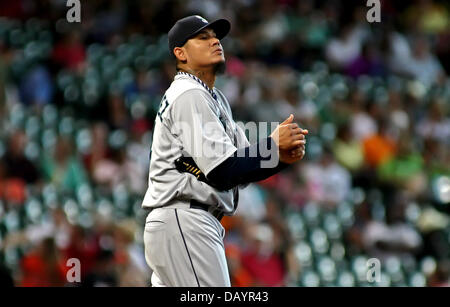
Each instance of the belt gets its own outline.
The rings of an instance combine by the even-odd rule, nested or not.
[[[200,209],[209,212],[220,222],[224,215],[222,211],[218,209],[215,209],[211,210],[211,206],[206,204],[201,203],[195,200],[191,200],[190,203],[190,208],[196,209]]]

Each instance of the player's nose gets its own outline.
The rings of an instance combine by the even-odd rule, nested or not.
[[[218,38],[214,37],[213,37],[211,41],[212,41],[212,45],[213,47],[219,45],[220,47],[220,40]]]

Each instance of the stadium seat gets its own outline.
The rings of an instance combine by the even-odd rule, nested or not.
[[[42,187],[42,192],[41,196],[43,201],[43,203],[47,209],[54,209],[58,206],[59,200],[59,198],[58,193],[56,188],[53,184],[49,183],[51,184],[45,184],[43,188]]]
[[[26,120],[25,127],[25,132],[28,138],[36,140],[41,128],[41,124],[39,118],[36,116],[28,116]]]
[[[349,271],[343,271],[341,272],[340,272],[337,278],[337,282],[336,285],[340,287],[354,287],[356,284],[355,278],[353,274]]]
[[[30,140],[27,144],[24,151],[26,158],[35,163],[37,163],[39,158],[41,154],[41,148],[38,141],[36,141]]]
[[[387,274],[389,274],[392,284],[398,286],[403,286],[405,281],[405,278],[402,269],[400,260],[398,257],[392,256],[387,259],[384,264],[384,268]]]
[[[306,223],[307,223],[308,227],[311,227],[318,226],[320,222],[320,214],[321,214],[319,205],[313,202],[308,202],[304,207],[302,211],[303,216]]]
[[[27,225],[30,224],[37,224],[40,222],[44,212],[43,207],[41,203],[37,198],[31,197],[30,197],[25,204],[26,215],[27,219]]]
[[[43,108],[42,113],[42,124],[47,128],[55,128],[57,124],[58,118],[58,111],[56,107],[54,105],[50,104],[46,104]]]
[[[304,222],[303,219],[300,214],[296,213],[292,213],[288,215],[287,220],[287,224],[291,233],[293,237],[297,242],[304,239],[305,238],[307,234],[307,230]]]
[[[296,257],[299,262],[299,263],[302,268],[305,267],[305,268],[313,266],[314,259],[312,250],[308,243],[304,241],[302,241],[295,245],[294,252]]]
[[[420,272],[415,272],[410,276],[408,285],[412,287],[425,287],[426,285],[426,279],[425,275]]]
[[[321,285],[321,281],[320,277],[316,272],[311,270],[307,270],[307,271],[302,272],[301,277],[300,286],[309,287],[318,287]]]
[[[437,263],[435,259],[429,255],[421,260],[420,267],[421,271],[425,276],[429,276],[434,273],[437,267]]]
[[[351,266],[352,270],[356,277],[356,279],[358,284],[362,283],[367,282],[367,268],[368,270],[367,261],[367,257],[362,255],[354,256],[351,260]]]
[[[310,238],[309,238],[313,251],[313,252],[318,254],[323,255],[327,253],[329,248],[329,242],[326,234],[324,230],[320,228],[316,228],[312,230],[311,231]]]
[[[349,227],[353,224],[354,220],[353,210],[351,204],[350,206],[348,202],[343,202],[338,205],[337,210],[337,216],[341,223],[344,228],[348,228]]]
[[[85,210],[90,210],[94,208],[94,197],[93,192],[89,184],[88,183],[84,183],[78,187],[76,191],[76,195],[78,202],[79,205]]]
[[[316,264],[316,268],[320,275],[322,280],[325,282],[329,283],[333,283],[336,279],[337,275],[336,270],[336,265],[334,261],[330,257],[326,256],[324,256],[319,259]]]
[[[341,264],[344,262],[346,262],[345,257],[345,248],[342,242],[340,241],[336,242],[331,243],[330,252],[330,254],[331,258],[339,264]]]
[[[46,154],[50,155],[52,154],[52,150],[57,140],[57,133],[54,129],[50,128],[49,129],[45,129],[42,133],[40,144],[43,146],[41,147],[45,152]]]
[[[92,138],[90,130],[86,128],[81,128],[83,129],[80,129],[76,132],[75,141],[77,151],[81,154],[87,154],[89,151],[92,144]]]
[[[342,236],[342,231],[340,222],[337,218],[333,213],[328,213],[324,215],[323,223],[323,227],[325,230],[327,234],[328,238],[330,238],[330,240],[340,240]]]

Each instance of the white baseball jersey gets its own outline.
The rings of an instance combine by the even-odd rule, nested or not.
[[[185,73],[178,73],[162,99],[154,127],[150,161],[148,187],[142,204],[142,208],[156,208],[166,206],[193,199],[201,203],[212,205],[223,211],[227,215],[232,215],[236,209],[238,198],[238,187],[222,192],[197,179],[194,175],[185,172],[181,174],[175,167],[175,160],[183,155],[192,157],[201,171],[207,176],[214,168],[234,154],[236,150],[250,145],[242,129],[234,122],[229,104],[223,94],[215,88],[211,90],[199,79],[192,75]]]

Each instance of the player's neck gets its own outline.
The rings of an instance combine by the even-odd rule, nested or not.
[[[201,80],[211,89],[215,88],[214,87],[216,76],[215,71],[212,69],[205,70],[186,68],[182,68],[181,70],[193,75],[197,77]]]

